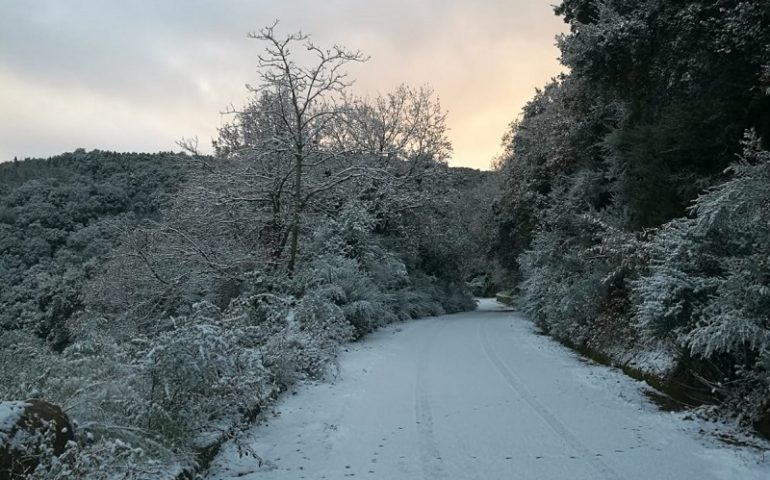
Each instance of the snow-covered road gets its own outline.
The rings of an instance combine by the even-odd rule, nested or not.
[[[731,447],[718,442],[707,432],[717,427],[695,420],[686,420],[684,414],[661,412],[644,398],[644,385],[606,367],[588,363],[546,337],[537,335],[531,323],[491,301],[483,301],[478,311],[399,324],[377,332],[342,355],[340,376],[331,382],[303,386],[277,404],[278,415],[249,431],[245,441],[264,459],[261,465],[251,457],[240,458],[235,447],[228,444],[212,466],[209,479],[336,479],[353,478],[392,480],[424,479],[627,480],[770,479],[770,452],[765,460],[756,449]]]

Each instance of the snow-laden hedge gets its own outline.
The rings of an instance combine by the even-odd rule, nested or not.
[[[756,423],[770,412],[770,270],[770,152],[760,149],[757,140],[751,135],[746,139],[744,154],[739,162],[730,167],[731,179],[699,197],[692,208],[692,217],[675,220],[663,226],[649,246],[650,265],[633,284],[634,321],[646,334],[669,339],[687,355],[703,360],[713,367],[715,373],[701,378],[733,411]]]
[[[525,279],[522,285],[522,305],[541,328],[558,338],[609,356],[612,361],[661,377],[676,376],[675,382],[690,381],[697,398],[720,402],[724,413],[735,415],[746,424],[765,425],[770,417],[770,268],[770,152],[761,149],[755,137],[749,133],[742,158],[729,169],[732,178],[696,199],[689,217],[676,219],[653,231],[631,234],[598,219],[602,215],[576,215],[564,209],[554,209],[536,234],[531,247],[519,260]]]

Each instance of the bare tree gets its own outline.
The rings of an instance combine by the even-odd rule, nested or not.
[[[397,89],[385,95],[378,95],[373,98],[361,97],[347,97],[341,121],[336,123],[332,136],[339,149],[357,151],[361,161],[369,168],[368,183],[359,186],[360,199],[370,204],[370,211],[384,224],[390,223],[388,217],[398,216],[406,210],[424,207],[436,192],[428,184],[439,184],[447,172],[446,163],[453,149],[447,137],[446,112],[442,110],[439,100],[429,86],[415,88],[401,84]]]
[[[353,166],[331,170],[328,165],[344,153],[332,147],[327,137],[331,126],[341,115],[340,101],[343,93],[352,83],[343,69],[348,63],[366,61],[361,52],[348,50],[336,45],[330,48],[319,48],[302,32],[279,37],[274,24],[248,36],[268,44],[258,59],[260,86],[248,88],[255,94],[252,102],[242,111],[230,110],[236,117],[234,122],[223,127],[215,146],[218,155],[228,157],[245,157],[249,159],[244,177],[260,181],[266,188],[252,200],[270,204],[274,213],[275,226],[281,232],[278,236],[276,248],[281,252],[289,241],[288,271],[293,271],[296,264],[301,216],[311,198],[359,174]],[[326,169],[323,180],[310,187],[307,181],[310,170]],[[299,47],[308,58],[305,62],[297,63],[293,47]],[[289,193],[289,217],[287,223],[282,219],[286,194]]]
[[[216,161],[204,165],[206,178],[201,184],[201,200],[210,203],[211,219],[236,209],[241,215],[241,221],[251,222],[264,250],[270,252],[271,264],[294,272],[297,263],[301,232],[310,214],[333,215],[350,198],[365,201],[380,219],[379,212],[416,208],[423,203],[425,191],[419,188],[423,178],[441,171],[452,149],[446,136],[445,114],[429,87],[413,88],[402,86],[390,94],[369,99],[349,95],[348,90],[352,83],[343,68],[351,63],[367,60],[361,53],[336,46],[326,50],[316,46],[302,32],[280,37],[275,24],[249,36],[267,44],[258,61],[260,84],[256,87],[248,86],[253,96],[242,109],[229,108],[230,121],[221,128],[215,141]],[[184,141],[181,146],[197,155],[194,143]]]
[[[453,150],[446,136],[446,112],[442,110],[439,100],[429,86],[414,88],[401,84],[396,90],[384,96],[380,95],[372,99],[362,98],[351,98],[347,99],[342,129],[335,132],[336,136],[335,140],[341,145],[352,146],[362,151],[375,153],[384,158],[400,160],[408,168],[407,172],[413,173],[418,166],[430,166],[437,163],[445,163]]]

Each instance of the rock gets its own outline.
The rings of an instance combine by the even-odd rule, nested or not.
[[[22,478],[28,473],[34,470],[38,463],[41,455],[59,455],[63,453],[68,442],[74,439],[72,424],[66,414],[57,406],[41,400],[29,400],[24,402],[0,402],[0,480],[14,480]]]

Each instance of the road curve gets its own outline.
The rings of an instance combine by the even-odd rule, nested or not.
[[[685,480],[770,479],[770,463],[754,450],[723,445],[700,430],[714,429],[697,421],[686,421],[683,415],[657,411],[640,392],[646,387],[609,368],[585,362],[550,339],[536,334],[531,323],[492,301],[483,301],[477,311],[399,324],[379,331],[341,355],[341,374],[330,382],[305,385],[278,403],[275,416],[250,431],[242,441],[262,458],[241,457],[234,443],[226,446],[209,471],[209,480],[309,479],[462,480],[530,479],[535,480]]]

